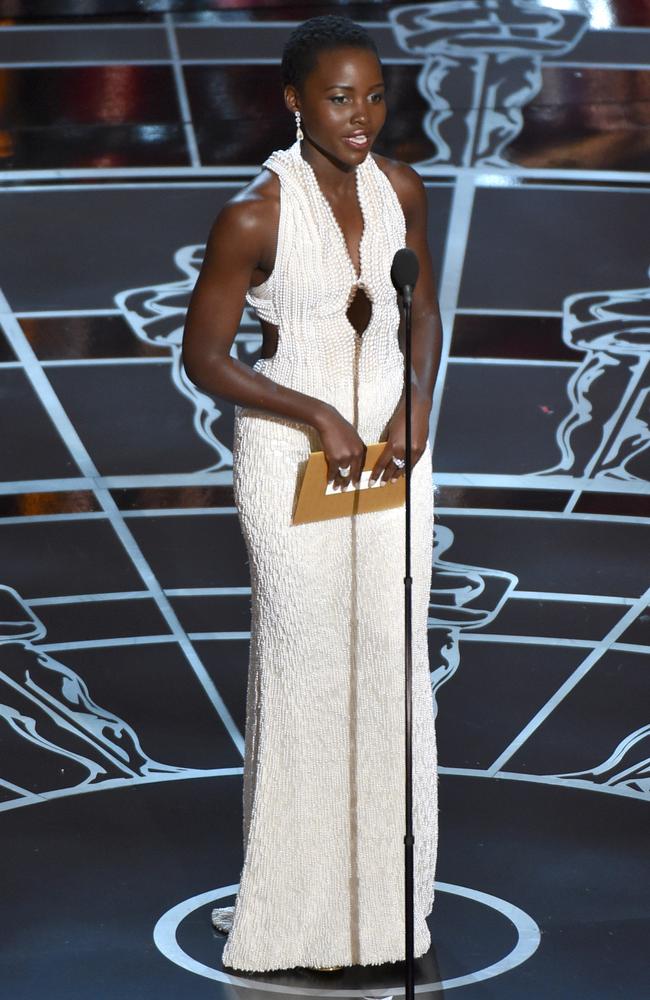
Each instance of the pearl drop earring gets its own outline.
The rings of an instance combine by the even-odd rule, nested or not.
[[[304,139],[304,135],[301,126],[301,115],[299,109],[294,112],[295,116],[296,130],[296,140],[300,141]]]

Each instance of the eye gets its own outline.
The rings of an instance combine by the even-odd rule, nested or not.
[[[339,104],[343,103],[346,99],[346,95],[335,95],[330,98],[330,100],[334,103]]]
[[[371,102],[376,104],[380,103],[384,100],[384,96],[383,92],[377,92],[372,94],[370,98]]]

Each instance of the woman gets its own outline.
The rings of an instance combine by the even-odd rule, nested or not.
[[[403,474],[405,458],[404,362],[399,339],[400,313],[389,275],[393,256],[405,243],[416,252],[421,266],[413,307],[412,443],[413,715],[415,870],[415,955],[425,954],[431,942],[425,918],[432,908],[437,839],[437,759],[427,651],[427,615],[431,574],[433,504],[428,424],[440,349],[440,320],[426,236],[426,195],[418,175],[408,166],[370,153],[386,117],[381,65],[369,34],[345,17],[313,17],[293,31],[283,54],[284,99],[298,126],[295,144],[270,156],[261,174],[224,207],[210,232],[204,263],[189,306],[183,350],[186,373],[202,391],[234,402],[233,491],[250,561],[252,615],[244,771],[244,865],[234,911],[214,910],[214,925],[230,931],[223,954],[223,966],[256,972],[297,966],[321,969],[404,960],[404,611],[404,509],[400,508],[291,526],[298,474],[310,451],[323,450],[336,488],[359,482],[368,442],[386,441],[372,474],[384,483]],[[229,355],[245,301],[257,311],[263,332],[263,354],[252,369]]]

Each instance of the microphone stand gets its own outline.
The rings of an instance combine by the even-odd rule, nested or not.
[[[405,763],[406,769],[405,792],[405,947],[406,964],[405,1000],[414,1000],[414,849],[412,795],[413,780],[412,769],[412,587],[411,564],[411,442],[412,438],[411,399],[411,325],[412,287],[406,284],[402,290],[405,324],[405,398],[406,414],[405,433],[406,441],[405,464],[405,565],[404,588],[405,636]]]
[[[405,908],[405,953],[406,963],[405,1000],[414,1000],[414,841],[413,828],[412,709],[412,592],[411,559],[411,475],[412,469],[411,454],[412,432],[412,339],[411,322],[413,290],[418,279],[419,263],[416,254],[410,248],[404,247],[396,252],[391,269],[391,282],[403,300],[405,339],[405,408],[405,565],[404,588],[405,648],[405,834],[404,838]]]

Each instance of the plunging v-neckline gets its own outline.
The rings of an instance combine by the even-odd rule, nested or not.
[[[345,235],[337,219],[330,202],[323,191],[313,168],[302,155],[298,144],[298,156],[307,169],[311,176],[321,201],[335,228],[339,235],[343,250],[353,276],[353,287],[363,286],[363,245],[367,230],[367,221],[363,201],[360,179],[360,171],[365,161],[355,169],[355,181],[357,200],[362,220],[362,230],[358,246],[359,268],[358,272],[351,255]]]

